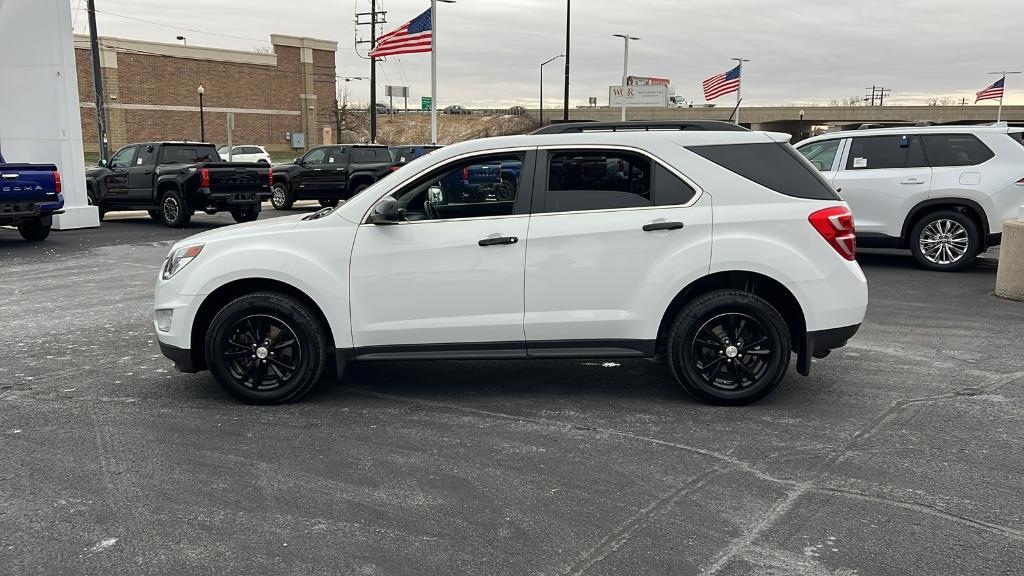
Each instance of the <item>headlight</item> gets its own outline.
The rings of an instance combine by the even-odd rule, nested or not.
[[[199,255],[203,248],[204,244],[198,244],[180,248],[170,253],[164,263],[161,276],[163,280],[167,280],[173,276]]]

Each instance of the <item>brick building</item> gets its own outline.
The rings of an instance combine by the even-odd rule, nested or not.
[[[129,142],[188,139],[200,140],[199,84],[204,88],[204,121],[207,141],[222,145],[227,139],[227,112],[234,112],[233,142],[263,145],[270,150],[282,151],[292,149],[286,134],[300,132],[305,134],[307,147],[333,141],[336,42],[303,37],[270,35],[274,52],[270,54],[105,37],[99,37],[101,67],[106,97],[108,143],[111,151]],[[84,144],[86,151],[98,151],[93,75],[88,35],[75,35],[75,47]]]

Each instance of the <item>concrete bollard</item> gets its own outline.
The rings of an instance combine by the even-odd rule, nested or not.
[[[1004,222],[1000,249],[995,292],[997,296],[1015,300],[1024,301],[1024,206],[1022,206],[1017,220],[1009,220]]]

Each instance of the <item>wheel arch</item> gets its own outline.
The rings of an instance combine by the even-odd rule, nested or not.
[[[331,348],[329,353],[333,354],[336,341],[330,324],[320,306],[306,293],[293,285],[279,280],[264,278],[243,278],[226,283],[207,295],[197,310],[192,322],[190,338],[190,347],[193,365],[198,370],[206,369],[205,342],[210,323],[218,311],[232,300],[250,293],[272,291],[281,293],[293,297],[307,305],[317,317]]]
[[[378,180],[377,176],[371,172],[364,171],[360,171],[349,176],[348,181],[348,188],[349,192],[354,192],[354,189],[361,183],[366,183],[370,186]]]
[[[677,315],[687,303],[697,296],[716,290],[725,289],[737,289],[754,294],[764,299],[780,313],[788,327],[794,351],[798,353],[798,368],[803,373],[809,369],[811,353],[806,346],[806,319],[802,308],[797,298],[785,285],[770,277],[760,273],[744,270],[732,270],[712,273],[695,280],[678,292],[664,312],[658,329],[656,345],[656,354],[660,355],[666,352],[668,333]]]
[[[990,232],[990,228],[987,215],[983,207],[976,201],[964,198],[947,197],[949,198],[935,198],[921,201],[910,210],[902,226],[900,237],[900,246],[905,248],[910,246],[909,234],[912,228],[920,218],[934,211],[946,209],[956,210],[965,214],[977,224],[981,233],[982,250],[986,249],[986,240]]]

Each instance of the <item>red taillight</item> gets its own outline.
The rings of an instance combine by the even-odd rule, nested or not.
[[[467,181],[469,180],[469,168],[468,166],[463,168],[462,180]]]
[[[53,175],[55,183],[55,190],[58,194],[62,192],[62,183],[61,176],[59,170],[54,170]]]
[[[273,173],[272,168],[268,168],[268,186],[271,186],[273,183]]]
[[[392,173],[393,172],[398,170],[399,168],[398,166],[394,166],[394,164],[391,168]]]
[[[199,170],[200,178],[200,188],[210,188],[210,173],[208,168],[203,168]]]
[[[836,206],[819,210],[809,215],[808,219],[810,223],[826,241],[831,246],[844,258],[850,261],[855,260],[856,253],[855,248],[856,239],[853,215],[847,207]]]

